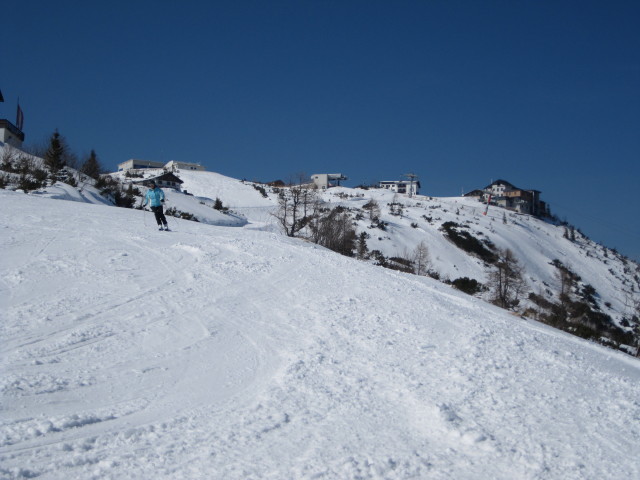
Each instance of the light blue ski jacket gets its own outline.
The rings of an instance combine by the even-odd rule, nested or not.
[[[147,190],[145,197],[145,200],[143,206],[145,206],[148,204],[152,207],[156,207],[161,206],[165,198],[164,193],[161,189],[156,186],[156,188]]]

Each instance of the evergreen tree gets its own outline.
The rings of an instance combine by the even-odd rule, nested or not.
[[[366,241],[369,237],[368,233],[363,231],[359,234],[357,244],[357,258],[362,260],[367,258],[368,254],[368,249]]]
[[[81,173],[82,173],[92,178],[97,180],[103,171],[103,169],[100,163],[94,150],[91,150],[89,157],[85,160],[80,169]]]
[[[66,147],[64,140],[56,129],[50,140],[49,145],[44,155],[44,159],[45,163],[54,175],[66,165],[65,159]]]

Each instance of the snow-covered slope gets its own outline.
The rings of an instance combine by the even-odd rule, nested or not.
[[[179,171],[178,175],[185,182],[182,189],[198,197],[202,197],[214,200],[219,199],[225,207],[229,208],[233,215],[238,215],[249,220],[248,228],[278,231],[273,215],[274,209],[277,205],[277,199],[275,195],[265,197],[252,184],[212,172]]]
[[[419,244],[423,242],[429,250],[429,270],[447,282],[466,276],[486,285],[492,266],[454,245],[442,231],[442,224],[452,221],[481,241],[491,242],[499,250],[511,249],[524,271],[524,279],[527,285],[520,306],[521,311],[532,304],[527,302],[528,293],[533,293],[551,302],[559,301],[560,281],[555,263],[559,262],[580,277],[580,287],[591,286],[595,291],[594,299],[600,312],[609,316],[614,325],[629,330],[629,322],[637,313],[636,309],[640,301],[640,265],[591,240],[577,232],[572,240],[567,238],[567,227],[492,206],[484,216],[485,206],[476,200],[464,197],[434,198],[427,196],[409,197],[378,189],[367,190],[338,187],[322,193],[321,198],[330,207],[339,205],[348,208],[354,218],[358,217],[357,230],[368,234],[367,245],[369,251],[378,250],[387,257],[411,258]],[[278,232],[278,227],[272,214],[277,207],[277,195],[267,186],[268,198],[264,198],[251,185],[210,172],[180,172],[185,188],[205,197],[220,198],[225,205],[245,216],[252,226]],[[380,208],[380,220],[385,226],[384,230],[374,227],[363,207],[373,199]],[[391,214],[391,204],[401,205],[402,215]],[[482,296],[486,299],[491,295],[487,290]]]
[[[432,267],[442,278],[451,280],[465,276],[485,282],[487,278],[487,267],[485,263],[454,246],[442,233],[441,228],[445,221],[467,226],[467,231],[479,239],[486,239],[500,249],[511,249],[522,266],[530,291],[543,294],[548,288],[555,292],[559,291],[557,269],[551,264],[556,258],[581,277],[584,283],[592,284],[597,290],[601,307],[618,320],[625,316],[630,317],[631,299],[640,299],[639,265],[578,234],[574,242],[565,238],[565,227],[527,215],[517,214],[493,205],[484,216],[485,206],[476,200],[462,197],[446,198],[435,198],[423,196],[409,198],[380,190],[363,191],[347,189],[337,189],[325,194],[325,199],[333,203],[360,207],[371,198],[376,199],[382,210],[382,219],[390,224],[386,233],[367,228],[367,222],[361,222],[359,227],[371,232],[370,249],[378,249],[390,256],[411,252],[420,241],[425,241],[430,250]],[[387,205],[395,201],[404,204],[403,217],[390,215]],[[340,193],[366,195],[358,201],[356,197],[347,203],[339,197]],[[612,303],[608,308],[604,303]]]
[[[639,477],[640,363],[634,358],[509,314],[431,279],[390,271],[273,233],[174,220],[175,232],[159,232],[144,222],[144,212],[0,191],[0,363],[2,370],[1,399],[0,478],[87,479],[94,478],[215,479],[304,478],[437,479],[627,479]]]
[[[569,227],[512,212],[493,206],[484,214],[485,206],[470,198],[434,198],[426,196],[407,197],[384,190],[351,189],[341,187],[322,192],[320,196],[326,207],[340,206],[348,210],[360,233],[366,235],[369,262],[381,263],[380,257],[412,260],[420,244],[428,250],[428,274],[445,282],[467,282],[471,279],[480,283],[474,295],[489,301],[494,294],[489,284],[494,265],[454,245],[444,230],[448,225],[486,246],[496,255],[507,248],[512,251],[523,270],[525,285],[517,301],[517,311],[631,353],[636,353],[640,326],[640,265],[574,231],[569,235]],[[192,216],[200,222],[212,225],[242,227],[280,233],[281,228],[274,214],[278,207],[278,191],[267,186],[233,179],[213,172],[180,171],[184,183],[183,193],[165,188],[167,213],[178,216]],[[61,182],[32,194],[92,203],[102,203],[106,201],[91,185],[84,180],[78,189]],[[555,315],[552,310],[562,303],[562,275],[566,270],[573,278],[569,292],[572,298],[571,315]],[[372,222],[364,206],[373,201],[377,203],[379,221]],[[29,157],[29,161],[42,164],[41,158]],[[217,201],[223,202],[224,210],[215,209]],[[123,174],[112,174],[126,182]],[[147,175],[164,173],[150,170]],[[19,175],[12,173],[14,182]]]

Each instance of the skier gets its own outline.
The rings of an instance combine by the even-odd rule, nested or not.
[[[154,212],[156,220],[160,230],[169,230],[166,218],[163,212],[163,204],[165,200],[164,193],[161,189],[156,186],[155,182],[152,179],[148,184],[148,189],[145,196],[143,207],[149,204],[152,211]]]

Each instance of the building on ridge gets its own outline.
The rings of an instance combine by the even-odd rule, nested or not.
[[[545,216],[549,215],[548,205],[540,199],[541,191],[532,189],[522,189],[517,187],[505,180],[500,179],[493,182],[480,190],[474,190],[463,195],[466,197],[476,197],[483,202],[489,202],[492,204],[518,212],[538,216]]]
[[[154,169],[159,169],[164,167],[165,163],[161,162],[138,159],[131,159],[118,164],[118,172],[122,172],[137,173],[138,170]]]
[[[163,169],[172,172],[176,172],[180,170],[205,171],[205,167],[199,164],[195,163],[182,162],[173,160],[166,163],[161,162],[137,159],[131,159],[118,164],[118,172],[123,172],[133,174],[139,174],[148,169]]]
[[[418,195],[421,187],[419,180],[409,179],[411,180],[385,181],[379,181],[379,188],[390,190],[396,193],[403,194],[408,194],[409,196]]]
[[[348,178],[342,174],[338,173],[339,174],[312,174],[311,178],[315,186],[319,189],[325,190],[325,189],[336,186],[340,186],[340,181],[348,180]]]
[[[0,142],[4,143],[16,148],[21,149],[23,145],[25,138],[25,134],[16,126],[7,119],[0,119]]]

